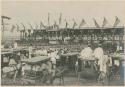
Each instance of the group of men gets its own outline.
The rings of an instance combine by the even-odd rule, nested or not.
[[[107,62],[109,59],[110,63],[109,65],[113,65],[112,64],[111,58],[107,55],[105,55],[105,53],[102,47],[101,48],[101,43],[100,45],[99,43],[97,48],[95,48],[94,52],[92,49],[89,43],[87,46],[88,47],[86,47],[82,50],[80,54],[83,60],[84,59],[97,59],[98,61],[98,63],[97,63],[100,68],[99,69],[100,72],[105,72],[106,74],[107,68]]]

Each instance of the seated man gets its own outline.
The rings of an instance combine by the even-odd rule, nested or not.
[[[54,51],[53,53],[52,51],[50,55],[51,59],[52,65],[55,70],[56,66],[56,59],[57,53]]]
[[[91,48],[89,43],[88,46],[84,48],[81,52],[81,57],[84,59],[88,59],[92,57],[93,50]]]

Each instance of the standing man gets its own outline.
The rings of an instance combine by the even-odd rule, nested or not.
[[[100,68],[98,69],[101,71],[105,71],[103,70],[104,68],[105,63],[106,64],[104,60],[105,60],[104,56],[104,52],[102,46],[101,48],[101,44],[98,44],[98,47],[95,49],[93,54],[96,59],[98,59],[98,63],[96,64],[98,64]]]
[[[95,49],[93,54],[95,58],[99,60],[100,61],[104,54],[103,47],[102,49],[101,44],[98,44],[98,47]]]

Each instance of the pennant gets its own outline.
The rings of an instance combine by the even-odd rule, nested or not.
[[[36,27],[34,28],[38,29],[38,27],[37,23],[35,23]]]
[[[97,28],[100,28],[99,24],[97,23],[95,19],[93,19],[94,23]]]
[[[34,29],[32,25],[31,24],[30,22],[29,24],[31,29],[33,30]]]
[[[66,19],[65,18],[66,25],[65,23],[65,28],[67,28],[69,24],[68,23]]]
[[[55,20],[54,23],[54,27],[58,25],[57,24]]]
[[[74,22],[73,27],[74,30],[75,26],[77,26],[77,24],[75,20],[73,19]]]
[[[120,22],[119,18],[116,16],[116,19],[114,23],[113,27],[116,27]]]
[[[42,29],[42,27],[46,28],[42,21],[40,23],[40,29]]]
[[[16,25],[12,25],[11,32],[13,32],[16,27],[14,26]]]
[[[59,28],[59,27],[56,22],[55,20],[54,22],[54,26],[53,24],[54,28]]]
[[[108,22],[106,18],[104,16],[104,18],[103,22],[102,27],[105,27]]]
[[[21,23],[23,27],[23,28],[24,33],[26,29],[24,24],[22,23]]]
[[[16,24],[17,32],[19,31],[19,25]]]
[[[87,23],[85,21],[83,18],[79,26],[79,28],[80,28]]]

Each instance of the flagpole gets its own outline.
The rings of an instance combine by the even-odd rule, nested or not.
[[[50,13],[48,13],[48,25],[50,28]]]
[[[5,28],[3,19],[2,17],[2,24],[3,28],[2,33],[2,40],[4,43],[4,26]]]

